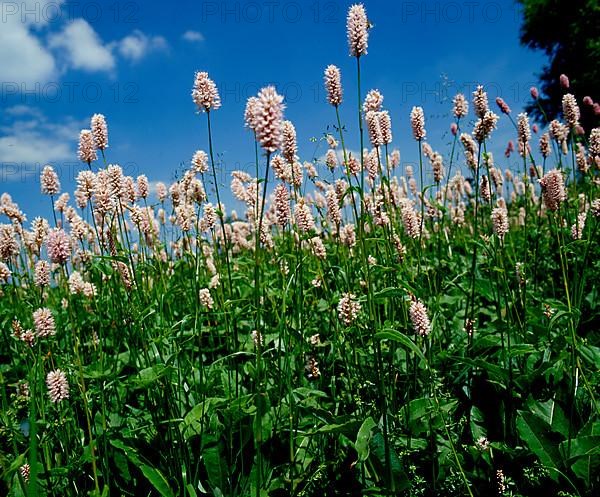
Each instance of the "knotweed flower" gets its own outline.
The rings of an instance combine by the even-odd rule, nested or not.
[[[254,130],[254,126],[256,122],[256,117],[258,114],[258,98],[253,96],[254,97],[249,97],[246,103],[245,111],[244,116],[245,126],[253,130]]]
[[[50,280],[50,264],[45,260],[41,260],[36,263],[35,267],[34,276],[34,282],[36,286],[41,288],[49,286]]]
[[[30,478],[30,465],[27,463],[21,466],[20,465],[19,471],[25,483],[28,483]]]
[[[59,228],[55,228],[49,232],[46,243],[49,257],[52,262],[60,264],[64,264],[69,258],[71,251],[71,241],[69,235],[63,230]]]
[[[530,89],[530,94],[534,100],[537,100],[539,98],[539,94],[538,89],[534,86],[533,85]]]
[[[60,184],[59,179],[57,174],[51,166],[47,164],[42,171],[40,179],[42,193],[48,195],[54,195],[60,192]]]
[[[377,111],[368,111],[365,115],[370,140],[373,147],[377,147],[382,146],[384,142],[382,132],[380,125],[379,114]]]
[[[509,225],[507,212],[506,208],[497,207],[492,210],[492,220],[494,233],[503,241],[504,237],[509,230]]]
[[[549,133],[546,132],[541,135],[539,142],[539,146],[540,152],[544,158],[546,158],[550,155],[551,151],[550,142],[550,138]]]
[[[291,121],[285,120],[287,121],[283,121],[282,130],[282,154],[284,158],[289,162],[287,163],[293,164],[295,160],[297,152],[297,144],[296,129]]]
[[[146,175],[139,175],[136,179],[137,191],[137,195],[139,198],[146,199],[149,193],[149,184],[148,179]]]
[[[456,136],[458,132],[458,126],[457,124],[453,122],[450,126],[450,130],[453,136]]]
[[[290,220],[291,214],[290,208],[289,199],[290,198],[288,189],[286,188],[284,184],[279,184],[275,187],[274,194],[274,201],[277,224],[282,227],[286,226]]]
[[[488,178],[486,175],[483,175],[480,182],[480,194],[482,198],[483,198],[485,202],[490,202],[491,196],[490,186]]]
[[[194,153],[191,161],[193,168],[194,172],[202,174],[208,171],[208,156],[203,150],[199,150]]]
[[[216,110],[221,107],[221,102],[217,87],[213,80],[209,78],[208,72],[196,72],[195,79],[191,95],[194,102],[197,105],[199,112],[209,112],[212,110]]]
[[[596,158],[600,156],[600,128],[593,128],[590,133],[589,142],[589,154]]]
[[[12,273],[11,272],[9,268],[4,262],[0,262],[0,283],[7,283]]]
[[[553,169],[545,174],[543,178],[539,180],[542,187],[542,196],[544,204],[550,211],[556,211],[559,207],[561,202],[565,201],[567,197],[564,185],[564,180],[561,171],[557,169]]]
[[[591,204],[591,210],[594,217],[600,217],[600,199],[595,199]]]
[[[261,346],[264,344],[264,339],[261,333],[254,329],[251,333],[251,337],[256,347]]]
[[[378,113],[379,125],[381,132],[383,143],[387,145],[392,142],[392,130],[391,119],[388,111],[380,111]]]
[[[346,325],[348,326],[355,322],[359,314],[361,309],[361,305],[356,299],[356,295],[352,293],[346,292],[342,294],[342,296],[337,307],[339,319]]]
[[[415,139],[419,141],[425,138],[426,134],[425,125],[425,121],[423,108],[415,106],[412,109],[410,117],[413,135]]]
[[[574,128],[579,125],[580,111],[579,107],[575,98],[572,94],[565,94],[562,99],[563,113],[565,120],[570,128]]]
[[[327,202],[327,206],[328,210],[327,215],[331,222],[338,228],[341,223],[341,215],[338,201],[338,197],[336,192],[334,188],[329,188],[325,194]]]
[[[327,167],[328,167],[330,171],[333,171],[337,165],[338,162],[336,152],[332,149],[328,149],[326,153],[325,159],[325,163]]]
[[[350,55],[355,57],[359,57],[367,54],[368,42],[368,34],[369,24],[364,6],[361,4],[357,4],[350,7],[347,17],[347,33]]]
[[[271,153],[277,150],[280,146],[282,137],[283,101],[283,97],[277,93],[273,86],[269,86],[262,89],[259,93],[256,102],[252,104],[253,108],[251,115],[250,127],[255,131],[257,140],[266,151]]]
[[[499,118],[496,114],[488,110],[484,115],[484,116],[479,119],[474,126],[473,135],[477,142],[481,143],[489,137],[492,131],[496,128],[496,124]]]
[[[584,229],[587,216],[587,212],[586,211],[579,213],[577,218],[577,222],[572,225],[571,230],[572,239],[577,240],[582,239]]]
[[[35,331],[38,338],[44,338],[56,335],[55,321],[50,309],[46,308],[40,308],[33,312],[33,318]]]
[[[52,403],[56,403],[69,398],[69,385],[65,373],[59,369],[49,372],[46,378],[46,383],[48,390],[48,394]]]
[[[91,119],[91,130],[94,140],[96,148],[103,151],[108,147],[108,137],[107,124],[104,115],[100,114],[94,114]]]
[[[209,310],[212,310],[214,305],[214,301],[212,297],[208,288],[204,288],[199,291],[199,299],[201,304]]]
[[[496,97],[496,103],[501,111],[503,113],[507,115],[511,113],[511,110],[507,103],[500,97]]]
[[[371,89],[367,94],[363,106],[363,112],[366,113],[371,111],[380,112],[384,98],[382,94],[376,89]]]
[[[465,117],[468,113],[468,102],[463,93],[459,93],[454,96],[453,101],[453,112],[454,116],[458,118]]]
[[[97,156],[95,147],[94,138],[91,130],[85,129],[80,131],[78,154],[79,160],[88,164],[89,165],[97,159]]]
[[[413,207],[411,202],[405,198],[400,206],[403,225],[406,232],[408,236],[414,239],[418,238],[420,231],[420,225],[419,218]]]
[[[315,222],[310,207],[306,203],[305,198],[300,198],[297,203],[294,209],[294,215],[298,228],[303,232],[308,232],[315,228]]]
[[[342,101],[342,94],[341,75],[340,71],[338,67],[334,65],[329,65],[325,70],[324,76],[325,78],[325,85],[327,92],[327,97],[330,104],[336,107],[340,105]]]
[[[526,113],[520,113],[518,116],[517,122],[518,138],[520,143],[524,144],[528,143],[531,139],[531,132],[529,123],[529,119]]]
[[[421,301],[414,297],[411,297],[411,304],[409,310],[409,316],[415,331],[418,335],[424,337],[429,335],[430,331],[430,322],[425,305]]]
[[[473,93],[473,102],[476,116],[480,118],[480,119],[484,117],[489,110],[489,107],[487,93],[483,90],[483,86],[479,85]]]
[[[563,89],[569,89],[570,85],[569,79],[566,74],[561,74],[559,78],[559,80],[560,84]]]

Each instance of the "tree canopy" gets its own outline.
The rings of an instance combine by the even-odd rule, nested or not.
[[[566,74],[569,78],[573,92],[580,98],[588,95],[595,103],[600,100],[599,82],[600,78],[600,0],[517,0],[523,7],[523,22],[520,35],[521,43],[533,49],[542,50],[548,55],[549,61],[540,74],[540,101],[549,120],[560,114],[563,90],[560,85],[559,78],[561,74]],[[591,105],[582,105],[582,124],[587,131],[598,124],[600,116],[596,115]],[[528,109],[535,119],[543,122],[545,119],[537,104],[531,104]]]

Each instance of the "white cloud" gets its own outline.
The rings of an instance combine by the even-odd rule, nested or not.
[[[42,84],[52,80],[56,72],[56,67],[53,55],[42,44],[33,32],[33,29],[42,25],[42,21],[35,23],[35,16],[23,19],[29,22],[23,22],[20,15],[5,15],[0,31],[0,78],[5,83],[16,83],[20,87],[25,86],[27,90],[37,83]]]
[[[103,45],[102,41],[99,36],[91,26],[83,19],[75,19],[67,24],[61,32],[50,36],[49,41],[49,46],[54,49],[64,51],[68,66],[73,68],[91,72],[98,71],[110,71],[114,69],[115,65],[115,60],[111,51],[108,47]]]
[[[139,30],[134,30],[131,34],[127,36],[120,41],[116,43],[116,47],[120,55],[129,60],[135,62],[139,61],[151,51],[161,50],[165,50],[168,46],[166,39],[161,36],[148,36]]]
[[[187,30],[182,36],[182,37],[185,41],[192,42],[201,42],[205,39],[202,33],[198,32],[199,31]]]
[[[50,162],[71,161],[77,161],[76,150],[79,130],[87,124],[69,117],[60,122],[49,121],[38,109],[20,105],[7,109],[8,114],[17,117],[11,124],[0,127],[0,155],[4,164],[9,163],[15,163],[19,165],[26,165],[45,164]]]

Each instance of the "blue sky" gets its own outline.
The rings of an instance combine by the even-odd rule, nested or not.
[[[0,190],[9,192],[31,218],[47,209],[47,200],[39,194],[39,167],[51,163],[59,171],[64,190],[73,191],[73,179],[81,167],[76,155],[79,129],[89,127],[89,118],[95,111],[106,115],[109,127],[108,162],[121,164],[129,174],[146,174],[151,181],[170,181],[197,149],[207,149],[206,116],[197,114],[190,95],[195,70],[207,70],[220,89],[223,106],[213,114],[215,147],[220,156],[222,184],[229,185],[229,172],[234,169],[252,170],[254,150],[250,134],[242,127],[245,100],[267,84],[275,84],[287,99],[286,117],[296,124],[302,161],[323,155],[325,145],[310,139],[322,137],[336,117],[333,108],[326,103],[322,82],[323,69],[332,62],[341,68],[344,93],[341,115],[349,133],[349,148],[356,150],[356,61],[347,54],[345,15],[351,2],[314,0],[302,1],[179,1],[171,5],[150,1],[108,1],[6,0],[1,3],[0,56]],[[392,115],[395,147],[400,148],[403,162],[415,162],[418,150],[411,136],[408,117],[413,104],[425,107],[429,143],[441,153],[448,153],[451,98],[458,90],[470,95],[478,82],[488,89],[491,103],[500,94],[517,113],[529,99],[529,89],[545,61],[543,56],[518,45],[520,14],[513,1],[422,1],[384,2],[380,0],[364,2],[374,28],[370,31],[369,54],[361,59],[363,94],[375,87],[385,95],[384,106]],[[502,119],[494,136],[496,161],[502,165],[502,151],[514,132],[506,119]]]

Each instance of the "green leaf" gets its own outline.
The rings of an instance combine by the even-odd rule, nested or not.
[[[550,476],[556,481],[558,477],[558,472],[552,470],[561,469],[561,460],[558,448],[548,437],[550,426],[544,421],[531,413],[523,411],[518,411],[519,415],[516,423],[517,429],[521,438],[540,460],[543,465],[550,471]]]
[[[167,480],[161,471],[153,467],[147,462],[143,456],[139,455],[135,449],[128,446],[120,440],[111,440],[110,443],[116,448],[122,450],[130,461],[139,468],[142,473],[162,497],[175,497],[175,496],[170,487]]]
[[[375,338],[382,340],[386,339],[398,342],[415,353],[418,358],[427,363],[425,356],[416,344],[407,336],[400,332],[396,330],[390,329],[385,329],[375,334]]]
[[[217,490],[225,488],[227,480],[227,470],[220,445],[216,445],[203,450],[202,457],[207,472],[209,481],[216,495]]]
[[[148,388],[159,379],[170,374],[173,368],[160,364],[156,365],[142,370],[136,375],[130,381],[134,390],[139,389],[144,389]]]
[[[186,440],[195,435],[201,435],[202,429],[206,430],[207,426],[207,420],[202,426],[202,420],[208,413],[213,412],[219,407],[225,403],[227,399],[221,398],[207,398],[202,402],[193,407],[189,413],[184,418],[180,425],[180,429],[183,435]]]
[[[373,434],[372,429],[377,426],[375,422],[372,417],[368,417],[362,424],[358,432],[355,444],[355,448],[358,454],[359,459],[357,460],[360,462],[364,462],[368,458],[369,454],[369,445]]]

